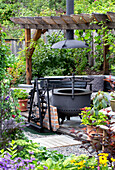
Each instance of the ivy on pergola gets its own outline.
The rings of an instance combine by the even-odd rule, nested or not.
[[[11,18],[11,22],[12,21],[16,24],[20,24],[23,29],[24,27],[25,31],[25,46],[28,47],[30,46],[31,34],[31,29],[36,29],[36,32],[33,39],[35,41],[37,41],[41,36],[43,34],[49,29],[62,30],[93,30],[102,29],[102,25],[100,23],[102,22],[107,28],[108,29],[115,29],[115,13],[113,12],[108,12],[105,14],[100,14],[96,13],[88,14],[81,14],[73,15],[75,14],[70,15],[52,16],[48,17],[50,16],[44,17],[46,16],[40,17],[17,17]],[[26,55],[26,80],[27,84],[31,84],[32,74],[32,55],[34,51],[35,47],[30,47],[32,48],[27,48]],[[103,70],[103,74],[108,74],[109,72],[109,64],[107,59],[106,56],[109,50],[109,46],[108,45],[104,45],[103,48],[103,55],[104,59]]]

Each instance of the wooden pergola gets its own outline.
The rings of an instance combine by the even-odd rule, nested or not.
[[[49,29],[60,30],[89,30],[89,29],[93,30],[102,29],[102,25],[99,23],[103,22],[105,27],[106,25],[108,29],[115,29],[115,13],[113,12],[108,12],[105,14],[100,14],[96,13],[88,14],[81,14],[73,15],[75,14],[69,15],[54,16],[32,17],[18,17],[10,18],[13,23],[21,25],[21,27],[25,29],[25,43],[26,47],[29,47],[31,38],[31,29],[36,29],[36,32],[33,39],[35,41],[37,41],[41,36],[43,34]],[[27,84],[31,84],[32,74],[32,55],[34,51],[35,48],[33,47],[29,48],[27,48],[26,57],[26,78]],[[109,67],[108,62],[106,58],[106,55],[108,51],[109,46],[104,46],[104,51],[103,55],[104,59],[104,67],[103,65],[104,74],[108,74]]]

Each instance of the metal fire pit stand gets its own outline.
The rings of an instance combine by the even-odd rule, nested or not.
[[[48,109],[49,121],[50,131],[52,131],[51,122],[50,110],[49,97],[49,92],[48,88],[46,89],[40,89],[39,86],[38,79],[35,79],[34,83],[34,87],[33,88],[30,92],[29,95],[30,93],[28,104],[30,105],[29,110],[28,121],[30,124],[32,126],[38,129],[39,129],[40,132],[43,132],[44,131],[43,124],[43,120],[45,116],[47,107]],[[34,112],[33,112],[32,108],[35,107],[36,105],[39,109],[39,116],[38,118]],[[37,103],[34,102],[35,92],[37,93]],[[46,103],[45,96],[45,92],[47,92],[48,103],[47,101]],[[47,88],[48,86],[48,79],[47,81]],[[46,106],[43,105],[45,104]]]
[[[42,132],[44,131],[43,122],[44,116],[45,118],[46,110],[48,111],[49,121],[49,128],[51,132],[52,130],[51,122],[50,107],[49,92],[51,89],[53,93],[53,89],[57,88],[61,88],[66,87],[66,88],[71,87],[72,89],[72,99],[74,99],[74,88],[86,88],[87,84],[91,85],[90,86],[90,90],[92,90],[92,84],[89,83],[94,79],[92,79],[85,77],[75,77],[73,73],[71,77],[57,78],[43,78],[35,79],[34,83],[34,87],[33,88],[30,92],[29,100],[28,104],[30,105],[29,110],[28,121],[30,124],[31,125],[37,128]],[[37,107],[39,111],[39,118],[36,113],[33,112],[33,107]],[[35,91],[37,94],[37,103],[35,103],[34,99],[35,95]],[[40,83],[37,82],[40,81]],[[46,96],[44,95],[47,94]]]

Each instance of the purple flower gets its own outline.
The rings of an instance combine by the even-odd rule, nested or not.
[[[11,97],[8,96],[4,99],[7,100]]]
[[[15,162],[22,161],[22,158],[19,157],[14,160],[17,161]]]
[[[47,170],[48,168],[49,167],[43,166],[44,170]]]
[[[39,166],[40,162],[40,161],[38,161],[37,163]]]
[[[26,159],[23,161],[27,163],[32,162],[31,160],[27,159]]]
[[[35,165],[34,164],[30,164],[30,168],[33,169],[35,168]]]
[[[31,157],[31,161],[35,160],[35,158]]]
[[[30,152],[28,153],[33,155],[35,153],[32,151],[28,151]]]

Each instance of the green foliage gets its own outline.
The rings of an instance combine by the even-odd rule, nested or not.
[[[14,56],[15,55],[10,55],[8,58],[8,68],[7,70],[9,74],[10,74],[12,78],[11,83],[11,85],[16,86],[17,86],[17,84],[21,83],[25,83],[26,81],[26,77],[25,79],[26,73],[26,63],[25,58],[21,56],[22,52],[21,52],[18,57]]]
[[[83,108],[81,112],[82,118],[82,124],[87,125],[95,125],[93,126],[100,125],[106,125],[107,123],[106,122],[108,119],[108,117],[104,114],[102,112],[98,112],[98,114],[96,114],[95,110],[91,109],[91,107],[87,107]]]
[[[115,12],[115,4],[114,0],[75,0],[74,5],[75,10],[75,14],[86,13],[90,13],[90,14],[94,12],[95,13],[105,13],[109,11],[114,12]]]
[[[109,102],[105,92],[101,91],[98,91],[94,97],[93,100],[93,108],[95,111],[97,116],[99,110],[100,110],[107,107],[109,104]]]
[[[56,151],[50,151],[48,150],[44,147],[40,146],[40,144],[36,143],[31,142],[33,141],[27,141],[23,140],[19,139],[21,140],[16,140],[15,143],[15,145],[17,145],[19,149],[17,153],[17,156],[23,158],[23,159],[27,159],[32,155],[34,156],[32,157],[39,158],[39,161],[46,160],[49,158],[50,158],[54,161],[59,161],[60,159],[64,159],[64,156],[61,154],[57,154]]]
[[[33,55],[32,60],[32,69],[33,77],[51,75],[49,76],[56,75],[68,75],[73,73],[71,72],[75,72],[77,74],[81,74],[87,63],[87,59],[86,55],[85,50],[71,49],[51,49],[52,44],[57,42],[63,40],[63,35],[61,35],[53,33],[50,37],[48,34],[47,39],[47,44],[46,44],[41,40],[39,40],[36,46],[36,49]],[[84,58],[83,63],[81,57],[81,56]],[[79,67],[79,71],[78,69]]]
[[[92,170],[92,169],[97,170],[97,167],[100,167],[100,170],[112,170],[112,167],[110,163],[109,165],[108,153],[99,153],[97,157],[91,156],[90,157],[84,154],[77,156],[71,154],[70,156],[64,156],[53,151],[47,150],[45,148],[41,148],[37,143],[33,143],[30,141],[20,140],[16,140],[18,141],[13,141],[9,143],[9,147],[8,145],[5,151],[3,148],[0,152],[1,152],[1,161],[0,166],[3,167],[13,167],[11,168],[18,167],[15,169],[26,169],[31,167],[31,169],[40,170],[46,170],[44,169],[51,170],[70,170],[79,169],[83,170],[87,169]],[[40,157],[40,153],[45,153],[47,156],[47,153],[50,153],[47,158],[42,155]],[[109,157],[113,163],[114,159],[114,158],[109,156]],[[24,154],[22,156],[22,150],[24,150]],[[33,147],[34,151],[31,151],[30,148],[32,149]],[[25,153],[25,157],[24,155]],[[5,165],[4,163],[5,161]]]
[[[10,88],[10,77],[8,76],[3,80],[1,81],[0,88],[1,92],[0,95],[0,149],[2,146],[2,148],[6,146],[4,145],[10,141],[10,140],[15,139],[22,137],[22,127],[24,126],[23,119],[21,115],[19,110],[17,109],[18,105],[17,99],[15,97],[13,92]]]
[[[28,92],[27,94],[26,90],[20,89],[14,89],[14,96],[19,99],[27,99],[28,97]]]
[[[88,125],[86,124],[91,125],[106,125],[106,121],[108,121],[108,117],[100,111],[102,109],[107,107],[109,103],[108,99],[106,95],[107,94],[102,91],[98,91],[94,97],[93,100],[93,105],[92,109],[91,107],[86,107],[81,109],[82,120],[81,120],[83,124]]]
[[[114,77],[115,75],[115,65],[113,65],[115,64],[111,65],[111,73]]]
[[[4,40],[3,40],[6,35],[5,33],[1,33],[0,37],[1,35],[0,49],[0,81],[5,77],[5,73],[7,69],[8,66],[7,59],[10,54],[10,52],[9,47],[5,44]]]

